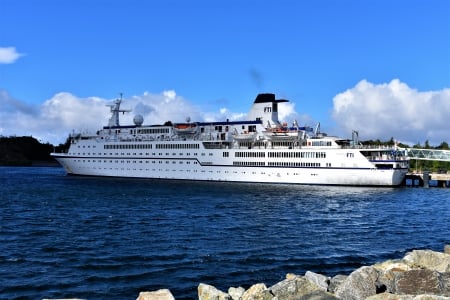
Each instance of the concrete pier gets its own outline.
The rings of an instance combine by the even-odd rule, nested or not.
[[[407,174],[402,185],[410,187],[426,187],[424,188],[433,187],[450,187],[450,173],[433,173],[426,171],[421,172],[416,172]]]

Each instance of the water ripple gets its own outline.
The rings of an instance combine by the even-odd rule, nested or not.
[[[446,189],[388,189],[221,183],[69,177],[59,168],[0,168],[0,207],[0,272],[2,276],[0,298],[84,298],[135,299],[140,291],[169,288],[177,299],[196,298],[198,284],[202,282],[214,285],[224,290],[231,286],[249,286],[260,281],[270,285],[285,278],[286,273],[302,274],[309,270],[332,276],[339,273],[347,273],[360,266],[391,258],[399,258],[415,247],[442,250],[443,245],[449,243],[450,198]]]

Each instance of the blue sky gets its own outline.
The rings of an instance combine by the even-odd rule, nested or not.
[[[321,122],[321,129],[340,136],[350,136],[352,129],[358,130],[362,139],[388,139],[392,137],[410,143],[429,141],[435,144],[450,140],[449,120],[450,116],[450,1],[382,0],[257,1],[253,0],[204,1],[84,0],[0,0],[0,135],[32,135],[49,142],[60,143],[73,130],[94,130],[104,125],[110,114],[104,104],[124,92],[124,105],[144,113],[146,125],[167,120],[179,121],[188,115],[201,119],[243,118],[258,92],[272,92],[291,101],[283,116],[311,123]]]

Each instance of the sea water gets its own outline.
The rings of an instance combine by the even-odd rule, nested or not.
[[[441,251],[445,244],[450,244],[450,188],[376,188],[309,186],[274,184],[226,183],[84,177],[67,176],[61,167],[18,168],[0,167],[0,299],[78,298],[91,299],[136,299],[140,291],[151,291],[163,288],[168,288],[177,299],[197,299],[197,286],[201,283],[213,285],[222,290],[239,286],[246,288],[257,283],[264,283],[269,286],[283,280],[288,272],[302,275],[308,270],[330,276],[349,273],[359,267],[390,259],[400,258],[413,249],[430,249]]]

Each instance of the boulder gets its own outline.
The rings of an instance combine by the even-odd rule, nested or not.
[[[395,273],[399,272],[403,272],[411,270],[411,267],[403,261],[399,260],[389,260],[384,262],[373,265],[374,268],[378,271],[379,275],[377,282],[377,293],[387,292],[392,293],[395,289],[394,285]]]
[[[441,274],[441,280],[444,291],[445,289],[444,295],[448,297],[450,297],[450,272],[446,272],[446,273]]]
[[[345,275],[338,274],[330,279],[330,283],[328,287],[328,292],[332,293],[334,294],[338,286],[342,284],[348,277],[349,276]]]
[[[435,295],[418,295],[413,297],[413,300],[449,300],[450,298],[450,297],[447,297]]]
[[[315,284],[322,289],[322,290],[327,291],[330,282],[330,278],[326,276],[309,271],[308,270],[305,274],[305,278],[311,282]]]
[[[170,290],[166,289],[159,289],[161,290],[154,291],[150,291],[140,292],[138,297],[137,300],[173,300],[175,299],[171,293]]]
[[[252,285],[247,291],[246,290],[242,296],[241,300],[272,300],[273,296],[267,288],[265,284],[261,283],[257,283],[259,284]]]
[[[450,245],[445,245],[444,248],[444,253],[449,254],[450,254]]]
[[[377,291],[377,283],[378,273],[376,269],[372,267],[367,266],[363,266],[350,274],[345,281],[341,283],[335,291],[335,295],[339,298],[345,300],[358,300],[365,299],[370,296],[375,295]]]
[[[336,300],[340,299],[336,297],[332,294],[322,290],[318,290],[311,292],[312,293],[305,294],[297,298],[293,298],[296,300]]]
[[[403,294],[416,295],[426,294],[439,295],[445,295],[445,289],[441,274],[438,272],[426,269],[416,269],[405,272],[397,273],[396,272],[394,282],[395,284],[393,293],[394,292],[401,295]]]
[[[291,299],[297,299],[303,296],[319,290],[324,290],[304,277],[288,274],[286,279],[270,287],[270,290],[273,295],[277,297],[278,300]]]
[[[202,283],[200,283],[198,287],[198,299],[201,300],[232,300],[231,296],[224,292],[219,290],[213,286]]]
[[[415,250],[408,253],[403,259],[407,264],[413,268],[423,268],[437,271],[442,273],[446,272],[450,272],[450,254],[440,252],[436,252],[431,250]]]
[[[240,300],[245,292],[245,289],[242,287],[230,287],[228,290],[228,294],[230,295],[233,300]]]
[[[411,266],[402,260],[388,260],[374,265],[373,266],[374,268],[381,272],[392,271],[406,271],[411,270]]]
[[[399,295],[387,293],[380,293],[366,298],[366,300],[449,300],[450,298],[441,296],[433,295],[426,295],[428,294],[415,296],[413,295]]]

